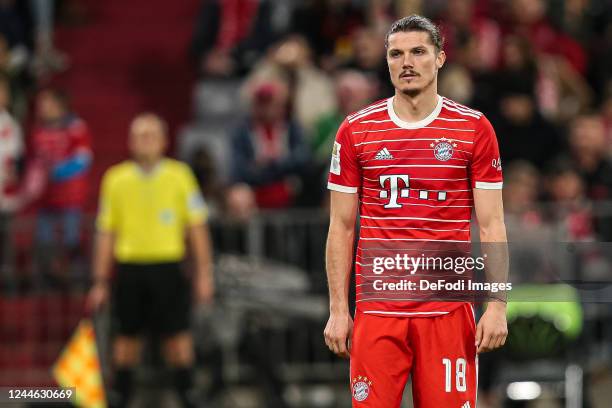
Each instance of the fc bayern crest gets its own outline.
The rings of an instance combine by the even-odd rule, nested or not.
[[[356,401],[361,402],[367,399],[369,395],[372,382],[367,379],[369,378],[361,376],[357,376],[359,377],[354,378],[352,382],[352,391],[353,397]]]
[[[452,140],[444,138],[439,139],[435,139],[435,143],[430,144],[434,151],[434,155],[438,160],[443,161],[447,161],[452,158],[454,152],[454,148],[456,148],[457,144],[452,142]]]

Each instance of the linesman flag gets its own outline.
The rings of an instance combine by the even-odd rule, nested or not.
[[[75,387],[75,403],[78,407],[87,408],[107,408],[103,382],[96,342],[94,329],[91,320],[83,318],[52,369],[53,376],[59,385],[63,387]]]

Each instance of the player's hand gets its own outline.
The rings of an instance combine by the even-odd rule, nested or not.
[[[205,304],[209,305],[213,303],[214,297],[214,283],[212,277],[207,273],[202,273],[197,275],[194,282],[194,293],[195,301],[199,304]]]
[[[337,355],[343,358],[349,358],[350,346],[350,340],[352,336],[353,326],[353,321],[349,313],[331,313],[324,332],[325,342],[329,349]]]
[[[87,298],[86,305],[87,310],[91,312],[95,312],[99,310],[104,304],[106,304],[109,298],[109,292],[108,283],[104,282],[98,282],[93,285],[90,291]]]
[[[506,338],[508,333],[506,317],[506,304],[501,302],[490,302],[487,307],[486,311],[480,319],[477,326],[476,333],[476,344],[478,353],[491,351],[501,347],[505,344]]]

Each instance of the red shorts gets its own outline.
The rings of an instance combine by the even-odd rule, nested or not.
[[[400,408],[402,396],[409,374],[412,376],[412,388],[415,408],[475,408],[477,388],[477,358],[475,342],[476,325],[472,305],[466,304],[445,315],[433,317],[380,317],[358,311],[355,316],[354,327],[350,354],[351,358],[350,370],[353,407]]]

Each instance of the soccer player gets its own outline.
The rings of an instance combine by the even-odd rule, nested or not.
[[[496,137],[490,122],[479,112],[437,94],[437,75],[446,60],[439,28],[423,16],[413,15],[396,21],[386,35],[387,61],[396,95],[371,105],[347,117],[339,128],[332,154],[328,186],[331,191],[331,211],[327,250],[327,271],[330,295],[330,315],[324,334],[327,346],[337,355],[350,358],[351,389],[354,407],[395,408],[400,407],[403,390],[410,374],[412,379],[414,406],[418,408],[475,408],[477,388],[477,353],[496,349],[504,344],[507,333],[504,301],[490,301],[477,326],[471,303],[434,301],[413,302],[380,292],[373,296],[368,275],[373,275],[365,247],[372,244],[382,245],[433,242],[470,243],[470,213],[475,209],[482,243],[506,243],[502,203],[502,174]],[[360,232],[355,264],[357,285],[355,321],[350,317],[347,296],[352,261],[355,220],[358,212],[360,217]],[[507,265],[502,253],[496,265],[503,270]]]
[[[185,234],[189,239],[195,264],[193,282],[194,294],[198,302],[212,302],[213,285],[209,236],[205,221],[207,211],[193,174],[185,164],[163,157],[167,139],[165,122],[155,114],[141,114],[133,120],[130,131],[129,144],[133,159],[112,167],[105,174],[102,183],[93,266],[95,282],[89,296],[89,306],[95,310],[109,298],[109,277],[113,259],[118,263],[117,274],[113,285],[111,306],[118,335],[113,342],[114,388],[109,399],[111,407],[128,407],[132,386],[133,372],[139,361],[143,334],[156,333],[163,341],[163,357],[173,370],[175,385],[184,407],[196,406],[190,391],[192,387],[192,368],[194,361],[193,339],[189,331],[190,319],[191,286],[182,273],[180,263],[185,256]]]

